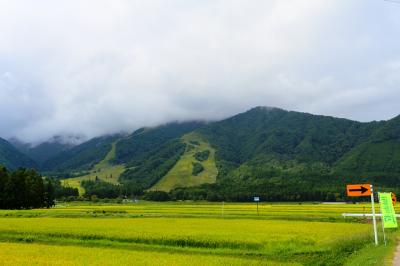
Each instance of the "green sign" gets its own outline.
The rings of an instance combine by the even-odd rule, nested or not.
[[[384,224],[384,228],[397,228],[397,219],[395,213],[395,212],[392,201],[391,193],[378,193],[379,195],[380,205],[382,216],[382,220]]]

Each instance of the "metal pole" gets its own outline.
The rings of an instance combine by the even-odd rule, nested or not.
[[[222,203],[221,214],[223,218],[224,215],[224,200]]]
[[[371,203],[373,219],[374,236],[375,241],[375,245],[378,245],[377,227],[376,222],[376,218],[374,202],[374,194],[373,185],[370,185],[371,189]]]
[[[258,202],[257,203],[257,215],[259,215]]]

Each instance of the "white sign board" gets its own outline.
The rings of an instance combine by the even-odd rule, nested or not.
[[[258,197],[254,197],[254,201],[257,202],[261,201],[260,200],[260,198]]]

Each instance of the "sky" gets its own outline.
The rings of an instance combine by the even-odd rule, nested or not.
[[[387,120],[400,114],[400,3],[376,0],[168,0],[0,0],[0,138],[15,137],[27,142],[39,143],[57,135],[86,139],[105,134],[128,132],[144,126],[152,126],[171,121],[200,120],[219,120],[257,106],[272,106],[285,109],[347,118],[360,121]]]

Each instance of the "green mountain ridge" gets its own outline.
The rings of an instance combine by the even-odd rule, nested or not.
[[[116,135],[99,137],[62,152],[41,164],[41,169],[50,173],[64,172],[75,173],[92,171],[94,166],[103,160],[114,146],[115,156],[109,161],[110,167],[119,165],[126,168],[119,178],[119,184],[129,184],[143,190],[165,190],[184,199],[188,195],[204,198],[215,199],[221,196],[229,200],[239,200],[248,198],[251,193],[257,193],[275,200],[288,200],[337,197],[336,193],[342,193],[344,188],[337,189],[345,182],[374,182],[386,187],[394,187],[400,182],[400,116],[387,121],[371,122],[364,123],[345,119],[284,110],[278,108],[258,107],[224,120],[209,123],[193,122],[171,123],[151,128],[142,128],[126,136]],[[216,177],[206,177],[202,171],[209,172],[199,160],[194,159],[190,151],[190,141],[183,136],[199,137],[205,146],[212,150],[212,160],[206,163],[216,166],[216,170],[211,171]],[[209,182],[196,181],[197,175]],[[280,192],[286,196],[281,199]]]
[[[337,172],[361,176],[372,176],[379,177],[383,174],[387,177],[395,177],[399,176],[400,170],[400,116],[398,116],[386,122],[376,130],[374,132],[367,141],[359,145],[349,152],[338,161],[335,168]]]
[[[298,162],[318,162],[331,166],[345,154],[358,145],[368,140],[381,126],[379,122],[362,123],[345,119],[314,115],[296,112],[291,112],[280,109],[267,109],[259,107],[244,113],[223,121],[213,123],[199,130],[199,133],[206,137],[217,150],[217,157],[224,174],[246,162],[265,156],[287,161],[294,160]]]
[[[63,142],[60,137],[55,137],[51,139],[34,146],[27,143],[22,142],[17,139],[12,139],[8,141],[17,149],[17,150],[31,158],[34,158],[35,162],[40,166],[42,164],[46,161],[56,156],[62,152],[70,149],[76,145]]]
[[[70,172],[85,171],[89,170],[97,164],[104,159],[104,158],[112,148],[112,144],[121,137],[118,133],[117,135],[113,135],[97,137],[62,152],[42,163],[40,170],[44,171],[57,172]]]
[[[17,150],[17,149],[4,139],[0,138],[0,165],[2,165],[10,169],[16,169],[20,167],[33,168],[37,168],[37,164],[31,159],[27,156]]]
[[[147,153],[151,152],[167,142],[174,139],[178,139],[185,134],[193,131],[203,126],[204,122],[190,121],[181,123],[175,122],[166,124],[151,128],[142,128],[134,132],[130,135],[122,139],[117,143],[115,163],[124,163],[131,164],[135,161],[137,157],[143,157]]]

